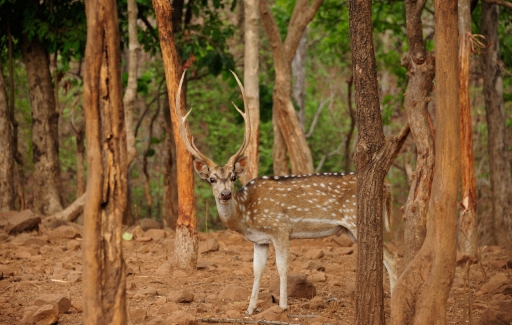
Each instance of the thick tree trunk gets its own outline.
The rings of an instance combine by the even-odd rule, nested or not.
[[[9,211],[15,209],[15,200],[14,159],[13,130],[10,116],[9,107],[7,100],[7,96],[1,63],[0,64],[0,148],[2,148],[0,151],[0,211]]]
[[[176,112],[175,101],[180,75],[179,57],[176,51],[174,39],[170,24],[171,12],[171,7],[168,1],[164,0],[153,0],[153,5],[156,15],[160,38],[160,43],[167,85],[173,131],[177,154],[177,172],[179,211],[178,219],[176,225],[175,260],[178,267],[191,270],[195,270],[197,266],[197,258],[198,240],[196,228],[196,218],[193,171],[192,170],[192,158],[180,138],[178,119]],[[180,94],[183,109],[185,109],[184,98],[184,93]]]
[[[286,145],[290,161],[292,174],[308,174],[313,172],[313,165],[311,153],[306,140],[304,131],[300,125],[299,119],[290,99],[291,91],[291,63],[302,36],[307,25],[313,18],[323,0],[315,0],[310,6],[307,0],[301,0],[296,3],[288,28],[286,39],[282,42],[277,25],[274,19],[267,1],[265,0],[260,0],[260,13],[262,22],[267,35],[270,41],[274,61],[274,65],[276,73],[273,97],[274,108],[273,112],[277,117],[272,120],[277,122],[278,128],[274,127],[274,137],[280,137],[275,133],[279,130]],[[284,170],[284,166],[279,166],[280,170]],[[284,156],[280,152],[278,156]]]
[[[408,84],[405,94],[404,104],[413,137],[415,141],[417,153],[416,170],[413,175],[410,189],[404,212],[404,242],[406,246],[399,270],[405,270],[406,266],[414,259],[424,242],[426,234],[426,223],[432,183],[435,155],[434,132],[428,109],[435,71],[435,60],[433,55],[427,52],[424,41],[421,14],[426,1],[417,1],[407,0],[406,5],[407,34],[409,45],[409,51],[403,56],[401,64],[408,70]]]
[[[460,176],[460,120],[458,91],[459,87],[458,76],[458,51],[457,0],[444,1],[436,0],[435,5],[435,31],[443,31],[435,34],[436,80],[436,152],[432,193],[429,205],[426,239],[419,253],[409,265],[397,282],[391,300],[392,324],[446,324],[446,303],[453,280],[455,271],[457,220],[457,198]]]
[[[244,18],[245,28],[244,78],[244,84],[246,100],[248,107],[245,108],[250,115],[251,131],[251,136],[245,154],[249,159],[248,168],[241,178],[242,183],[245,184],[251,180],[258,177],[259,155],[260,114],[259,95],[259,12],[257,0],[245,0],[244,4],[245,20]]]
[[[163,112],[165,124],[166,136],[164,146],[164,179],[162,205],[162,218],[165,226],[175,229],[178,216],[178,197],[177,170],[176,147],[174,142],[174,138],[170,113],[169,100],[167,99],[166,104],[164,104]]]
[[[461,159],[462,181],[462,208],[459,219],[459,249],[462,254],[470,258],[476,258],[477,254],[478,240],[476,207],[477,209],[476,183],[474,171],[474,160],[472,134],[472,126],[469,77],[470,73],[471,29],[470,0],[459,0],[459,78],[460,82],[459,87],[459,94],[461,125]]]
[[[135,139],[133,123],[133,117],[137,95],[137,83],[138,61],[138,55],[140,50],[140,46],[138,41],[137,22],[137,15],[138,11],[137,7],[136,0],[127,0],[128,22],[129,49],[128,70],[128,82],[123,99],[123,103],[125,111],[125,118],[127,142],[128,167],[132,162],[137,154],[135,146],[136,141]]]
[[[86,124],[88,178],[87,183],[86,201],[84,209],[83,269],[83,314],[84,324],[127,324],[126,293],[126,267],[122,253],[122,221],[127,209],[128,188],[127,173],[127,153],[125,121],[122,98],[122,88],[120,64],[120,46],[117,11],[115,0],[92,0],[86,2],[87,30],[87,39],[85,59],[84,90],[84,101]]]
[[[62,210],[61,192],[62,188],[60,176],[58,125],[59,114],[56,108],[52,81],[50,73],[48,56],[41,42],[35,39],[29,40],[27,35],[23,35],[21,41],[22,53],[26,68],[30,94],[32,125],[32,136],[34,172],[33,174],[34,182],[32,187],[34,212],[45,215],[50,215]]]
[[[482,34],[485,38],[488,46],[482,53],[482,70],[484,82],[484,93],[488,133],[488,145],[492,199],[492,219],[488,221],[492,226],[495,242],[501,245],[509,243],[512,239],[512,182],[510,162],[508,156],[508,146],[506,120],[504,112],[503,91],[503,83],[500,69],[498,65],[499,55],[498,25],[499,19],[497,5],[493,5],[482,1]]]
[[[345,172],[349,172],[352,164],[351,150],[352,138],[354,133],[355,127],[355,113],[353,109],[352,100],[353,78],[352,74],[347,81],[347,109],[349,114],[350,120],[350,125],[349,130],[346,137],[344,147],[345,151]]]

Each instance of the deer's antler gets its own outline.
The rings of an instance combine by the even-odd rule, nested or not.
[[[242,84],[236,74],[232,71],[231,71],[235,78],[240,88],[242,95],[244,106],[245,112],[242,112],[233,102],[233,104],[237,111],[241,114],[244,119],[245,128],[244,135],[244,139],[242,145],[234,155],[229,159],[227,164],[233,166],[238,158],[243,154],[249,144],[249,140],[251,131],[250,119],[248,111],[248,106],[246,100],[244,88]]]

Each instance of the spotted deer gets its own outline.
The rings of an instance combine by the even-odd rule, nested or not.
[[[211,185],[219,215],[226,227],[239,233],[255,245],[253,263],[254,281],[247,314],[252,314],[256,308],[262,275],[267,259],[270,242],[274,245],[276,254],[276,264],[280,280],[280,294],[279,307],[287,309],[287,279],[289,262],[290,240],[302,238],[319,238],[337,234],[345,233],[355,242],[357,237],[356,194],[356,175],[339,173],[262,177],[253,179],[238,191],[234,191],[235,181],[247,170],[248,158],[242,155],[247,147],[251,131],[248,112],[243,112],[233,103],[236,109],[244,118],[245,128],[243,144],[224,166],[219,166],[199,151],[194,142],[193,136],[189,142],[188,132],[185,126],[186,120],[192,109],[184,117],[181,113],[180,96],[184,73],[179,83],[176,107],[181,137],[187,149],[195,159],[193,165],[196,172]],[[392,290],[397,277],[394,256],[385,246],[384,253],[384,265],[388,271]],[[391,195],[390,188],[387,184],[383,186],[384,200],[384,219],[388,229],[391,204]],[[233,73],[241,91],[245,108],[247,107],[244,89],[238,77]]]

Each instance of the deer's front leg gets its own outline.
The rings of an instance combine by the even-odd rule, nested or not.
[[[247,310],[247,314],[252,314],[257,305],[259,291],[262,275],[267,261],[268,255],[269,244],[256,244],[255,242],[254,247],[253,265],[254,279],[252,291],[248,309]]]
[[[289,238],[287,237],[280,240],[278,239],[273,242],[275,247],[276,255],[276,264],[279,275],[280,281],[280,295],[279,306],[284,309],[288,309],[287,298],[287,281],[289,261],[289,255],[290,247]]]

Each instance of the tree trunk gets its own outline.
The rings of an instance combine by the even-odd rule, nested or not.
[[[176,147],[174,142],[174,138],[171,120],[170,112],[169,99],[164,105],[163,112],[165,124],[166,136],[164,146],[164,179],[162,205],[162,218],[165,226],[175,229],[178,216],[178,198],[177,170]]]
[[[352,139],[354,133],[355,127],[355,113],[353,109],[352,100],[353,78],[352,74],[347,81],[347,109],[349,114],[350,120],[350,126],[346,136],[344,148],[345,150],[345,173],[350,172],[352,163],[351,153],[351,149]]]
[[[127,324],[126,293],[126,267],[122,254],[122,221],[127,209],[128,190],[126,133],[122,97],[122,88],[120,64],[120,46],[117,11],[115,0],[92,0],[86,2],[87,30],[87,40],[85,58],[84,91],[84,101],[86,124],[88,178],[87,183],[86,202],[84,207],[83,272],[83,310],[84,324]]]
[[[137,95],[137,83],[138,61],[138,55],[140,50],[140,46],[138,41],[137,22],[137,15],[138,11],[137,7],[136,0],[127,0],[129,48],[128,71],[128,80],[127,85],[123,99],[123,103],[125,111],[125,118],[127,143],[128,167],[132,162],[137,154],[135,146],[136,141],[135,139],[133,123],[133,117]]]
[[[459,0],[458,10],[459,32],[459,94],[461,125],[461,159],[462,181],[462,208],[459,219],[459,249],[462,254],[470,258],[476,258],[477,254],[478,240],[476,207],[477,209],[476,182],[474,172],[474,160],[472,134],[472,127],[469,77],[470,73],[471,31],[471,19],[470,0]]]
[[[482,68],[484,83],[484,93],[488,134],[488,145],[492,199],[492,217],[490,221],[492,225],[495,243],[502,245],[509,243],[512,238],[512,189],[511,168],[508,156],[508,135],[504,110],[503,93],[503,83],[500,69],[498,65],[499,55],[498,25],[499,19],[499,6],[482,1],[482,34],[486,39],[488,46],[482,53]]]
[[[245,42],[244,65],[244,84],[246,100],[248,107],[243,108],[249,112],[251,127],[251,136],[245,154],[249,159],[248,168],[241,178],[241,183],[246,184],[251,180],[258,177],[259,155],[260,112],[259,97],[259,13],[257,0],[245,0],[244,4],[245,20],[244,18],[245,28]]]
[[[1,63],[0,64],[0,148],[3,148],[0,151],[0,211],[9,211],[15,209],[15,201],[14,158],[13,131],[7,99],[7,96]]]
[[[349,15],[353,78],[355,91],[356,115],[359,136],[354,159],[357,173],[357,207],[358,251],[356,285],[356,324],[384,324],[383,265],[383,221],[382,217],[383,205],[383,185],[386,174],[407,136],[409,128],[405,128],[398,137],[385,138],[380,110],[379,93],[375,55],[373,43],[372,26],[372,7],[371,0],[349,1]]]
[[[300,124],[303,130],[305,130],[305,100],[306,68],[306,43],[307,27],[302,36],[300,41],[296,52],[292,62],[293,90],[293,99],[295,103],[299,109],[298,115]]]
[[[459,87],[458,74],[458,51],[457,0],[444,1],[436,0],[435,5],[435,33],[436,81],[436,151],[432,194],[429,204],[429,219],[427,223],[427,232],[425,241],[420,251],[398,280],[391,298],[391,306],[392,324],[446,324],[446,303],[455,273],[457,218],[457,198],[460,176],[460,120],[458,91]]]
[[[55,220],[64,220],[69,222],[73,222],[75,220],[83,213],[85,204],[86,194],[84,193],[79,196],[75,201],[66,208],[51,216],[42,219],[47,223],[51,222]]]
[[[408,84],[405,94],[404,104],[413,137],[415,141],[417,153],[416,170],[413,175],[409,193],[404,212],[404,241],[405,245],[404,256],[401,262],[400,270],[404,270],[417,254],[423,244],[426,234],[426,223],[428,212],[428,203],[430,199],[435,157],[434,132],[428,109],[435,71],[435,59],[433,55],[427,52],[424,41],[421,14],[426,2],[407,0],[406,5],[407,34],[409,45],[409,51],[402,58],[402,64],[408,71]]]
[[[33,206],[34,212],[45,215],[50,215],[62,210],[61,192],[62,188],[60,176],[59,148],[58,139],[58,124],[59,114],[56,108],[52,81],[50,73],[48,56],[41,42],[36,39],[29,40],[28,36],[24,34],[21,40],[22,55],[25,62],[30,93],[32,125],[32,136],[34,172],[33,176],[34,180],[33,189]]]
[[[171,7],[168,1],[164,0],[153,0],[153,5],[156,15],[160,38],[160,43],[167,85],[173,131],[177,154],[177,173],[179,212],[176,228],[175,253],[175,259],[177,266],[184,269],[195,270],[197,266],[197,258],[198,240],[196,228],[196,218],[193,171],[192,170],[192,158],[180,138],[178,119],[176,112],[175,101],[180,75],[180,70],[179,58],[175,46],[174,37],[172,32],[170,23],[171,13]],[[181,93],[181,98],[183,110],[185,110],[184,93]]]
[[[313,172],[313,165],[311,153],[306,140],[304,131],[300,125],[299,119],[290,99],[291,91],[291,63],[302,36],[307,25],[313,18],[323,0],[316,0],[309,6],[307,0],[300,0],[296,3],[288,28],[286,39],[282,42],[277,25],[274,19],[269,6],[266,0],[261,0],[259,5],[261,18],[266,33],[269,38],[271,46],[276,74],[273,96],[273,103],[274,107],[273,112],[277,118],[272,120],[277,122],[278,128],[274,127],[274,137],[278,138],[277,130],[279,130],[286,145],[290,161],[292,174],[308,174]],[[280,152],[278,156],[284,156]],[[284,166],[278,167],[282,170]]]

